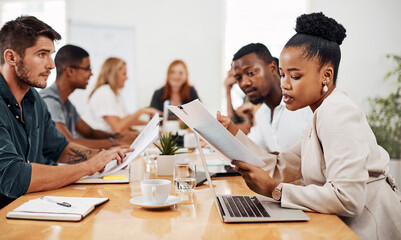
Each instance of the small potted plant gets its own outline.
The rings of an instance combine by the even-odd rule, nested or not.
[[[388,151],[391,158],[390,167],[391,174],[400,181],[401,179],[401,109],[401,56],[393,55],[386,56],[395,62],[395,68],[386,75],[384,79],[388,79],[395,80],[394,90],[387,97],[380,97],[370,98],[369,101],[372,107],[372,111],[367,117],[370,125],[377,139],[378,144]]]
[[[159,135],[160,145],[159,145],[155,143],[154,145],[160,150],[161,154],[158,156],[157,161],[157,174],[160,175],[173,175],[174,165],[176,159],[175,155],[179,149],[177,145],[178,136],[174,138],[171,133],[167,133],[169,134],[161,134]]]

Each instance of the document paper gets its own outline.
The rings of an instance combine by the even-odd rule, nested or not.
[[[212,116],[198,99],[186,104],[179,106],[168,106],[168,109],[178,116],[182,121],[192,129],[197,132],[209,143],[221,153],[231,160],[238,160],[246,162],[255,166],[261,167],[265,165],[265,164],[228,131],[216,118]]]
[[[159,125],[160,121],[159,114],[155,114],[151,120],[129,147],[136,149],[132,152],[128,153],[121,164],[117,166],[117,161],[113,160],[106,165],[104,170],[102,173],[98,173],[88,176],[82,178],[80,179],[93,178],[99,178],[104,176],[109,175],[127,166],[130,162],[136,158],[152,143],[158,138],[159,130]]]

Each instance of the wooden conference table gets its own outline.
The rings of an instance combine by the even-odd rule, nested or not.
[[[307,222],[250,223],[222,223],[216,208],[208,184],[195,188],[193,201],[188,200],[174,207],[160,210],[148,210],[136,207],[129,202],[132,197],[140,195],[140,182],[145,176],[145,164],[141,158],[134,161],[131,165],[131,182],[127,184],[74,184],[52,191],[26,194],[0,210],[0,239],[116,239],[120,240],[129,239],[253,239],[359,239],[355,233],[335,215],[312,213],[306,213],[311,219]],[[21,220],[7,219],[6,214],[28,200],[36,198],[44,195],[78,197],[108,197],[109,201],[99,206],[81,222],[34,221],[30,220]],[[224,177],[214,178],[213,183],[216,187],[216,192],[220,194],[253,194],[245,184],[242,178],[238,177]],[[174,186],[171,191],[174,193]]]

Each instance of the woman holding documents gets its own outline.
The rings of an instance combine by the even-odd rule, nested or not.
[[[341,55],[339,47],[346,35],[346,31],[342,25],[320,13],[313,13],[297,17],[296,33],[287,43],[281,53],[280,60],[281,86],[287,109],[294,110],[309,106],[314,113],[312,124],[307,129],[302,140],[290,149],[277,155],[267,154],[261,150],[256,151],[257,147],[241,131],[237,132],[227,118],[218,117],[219,121],[242,142],[261,157],[266,164],[262,169],[243,162],[233,161],[249,187],[254,191],[281,201],[281,207],[336,214],[363,239],[401,239],[401,196],[397,185],[388,173],[389,154],[379,146],[362,110],[340,89],[335,86]],[[292,185],[288,183],[303,178],[305,186]]]
[[[186,64],[181,60],[175,60],[169,65],[167,73],[167,80],[165,86],[155,91],[152,97],[151,104],[150,106],[162,111],[164,110],[164,103],[167,99],[169,101],[169,105],[179,105],[187,103],[193,100],[198,98],[197,92],[194,87],[189,84],[188,76],[188,72]]]
[[[142,108],[132,114],[129,114],[126,109],[124,102],[119,92],[124,86],[124,84],[127,79],[127,70],[125,61],[118,58],[108,58],[102,65],[96,84],[94,88],[89,96],[88,109],[87,115],[84,116],[86,122],[94,128],[109,132],[123,132],[129,130],[130,127],[134,125],[142,125],[147,123],[139,119],[140,115],[145,114],[153,115],[160,112],[153,108]]]

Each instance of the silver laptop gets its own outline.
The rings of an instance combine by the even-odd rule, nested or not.
[[[201,148],[198,134],[195,130],[197,145],[204,168],[206,176],[208,182],[214,198],[214,200],[220,216],[223,222],[262,222],[285,221],[308,221],[309,217],[301,210],[282,208],[278,202],[270,198],[259,195],[216,195],[202,148]]]

